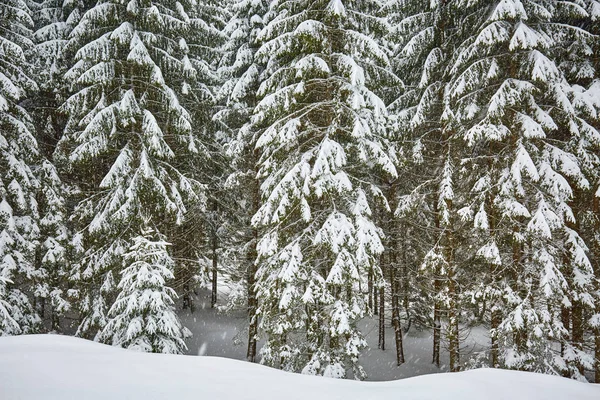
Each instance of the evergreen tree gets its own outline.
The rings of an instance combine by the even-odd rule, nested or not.
[[[416,296],[414,318],[433,330],[433,363],[440,367],[440,355],[442,347],[442,319],[451,305],[453,314],[457,313],[457,295],[453,277],[455,273],[454,249],[451,241],[457,220],[455,198],[460,191],[455,185],[460,156],[453,132],[449,127],[450,116],[445,105],[445,93],[451,77],[446,70],[457,42],[455,36],[457,17],[451,10],[452,1],[435,1],[425,5],[417,1],[389,1],[385,7],[394,26],[390,39],[396,44],[395,67],[406,88],[390,107],[394,112],[395,130],[400,133],[396,138],[400,175],[408,178],[401,180],[396,191],[397,199],[392,199],[396,206],[397,229],[406,234],[401,240],[405,243],[403,251],[404,261],[421,267],[417,275],[422,278],[414,286],[422,288]],[[449,348],[451,352],[451,370],[459,369],[458,316],[456,314],[448,328]],[[411,227],[412,231],[406,231],[405,226]]]
[[[82,319],[78,335],[93,335],[106,324],[106,313],[113,303],[116,286],[115,278],[124,267],[123,258],[131,239],[140,235],[137,229],[146,217],[162,229],[157,234],[168,235],[186,220],[188,210],[204,202],[203,186],[180,171],[178,166],[198,153],[201,143],[192,133],[192,117],[177,97],[196,76],[187,56],[188,48],[185,38],[193,24],[186,12],[193,4],[166,1],[158,2],[133,0],[126,4],[111,1],[100,2],[84,14],[72,32],[67,47],[75,51],[75,63],[64,76],[74,89],[62,108],[68,115],[67,131],[60,144],[61,152],[67,154],[68,167],[78,179],[83,195],[75,211],[75,218],[85,231],[83,242],[85,254],[73,277],[82,291],[80,304]]]
[[[256,358],[257,329],[255,276],[256,272],[256,242],[258,231],[251,224],[251,218],[258,210],[260,200],[259,185],[257,174],[258,153],[256,149],[256,133],[250,124],[250,118],[257,103],[257,93],[265,66],[257,62],[255,55],[260,45],[258,38],[262,30],[270,18],[268,2],[260,1],[239,0],[231,3],[230,10],[232,16],[223,32],[229,39],[223,47],[223,58],[218,72],[223,83],[217,97],[222,107],[215,116],[218,125],[229,139],[226,148],[231,164],[225,186],[228,192],[228,199],[235,199],[229,205],[228,219],[224,227],[228,233],[230,251],[228,255],[234,267],[227,272],[236,283],[237,288],[229,298],[230,307],[242,305],[248,309],[249,324],[247,358],[254,362]]]
[[[589,186],[574,156],[566,147],[569,135],[576,135],[581,124],[569,99],[570,88],[551,57],[553,38],[566,28],[553,20],[557,11],[553,2],[506,0],[492,6],[487,2],[470,2],[467,6],[470,11],[461,23],[461,42],[450,67],[452,81],[448,91],[448,106],[453,117],[451,126],[473,152],[464,162],[466,172],[464,180],[470,182],[472,190],[460,215],[473,223],[478,232],[479,248],[476,255],[488,266],[485,270],[491,281],[483,276],[479,279],[489,284],[482,290],[488,294],[492,314],[499,311],[498,301],[503,302],[501,316],[492,315],[493,349],[500,348],[491,361],[509,368],[549,372],[562,372],[568,368],[569,355],[575,348],[567,349],[561,358],[555,354],[550,343],[554,340],[564,343],[569,334],[560,317],[560,306],[571,302],[577,290],[590,291],[593,275],[580,237],[569,225],[576,222],[569,203],[575,188],[585,189]],[[573,281],[568,277],[573,267],[580,281]],[[502,277],[495,273],[500,267],[505,271]]]
[[[256,286],[261,330],[266,336],[266,342],[261,351],[263,363],[288,370],[343,378],[350,367],[356,379],[364,377],[364,372],[358,363],[358,355],[366,343],[356,325],[365,312],[365,297],[361,294],[369,271],[380,281],[381,275],[378,259],[383,250],[380,228],[373,223],[371,206],[383,195],[368,177],[371,172],[395,177],[396,171],[385,146],[386,106],[375,91],[382,82],[390,80],[388,54],[371,36],[383,34],[385,23],[376,17],[377,2],[329,1],[272,3],[274,17],[260,35],[263,44],[256,54],[257,60],[266,64],[265,77],[259,89],[260,100],[253,115],[253,127],[261,131],[256,143],[260,151],[261,206],[253,218],[253,224],[260,229]]]
[[[0,322],[0,334],[32,333],[39,322],[39,317],[33,307],[30,297],[33,281],[38,275],[35,265],[35,253],[39,233],[36,194],[39,184],[33,172],[38,156],[38,149],[31,118],[22,105],[27,96],[38,88],[29,75],[30,67],[26,59],[26,53],[33,46],[31,29],[33,25],[29,9],[23,0],[3,0],[0,5],[0,169],[2,173],[0,177],[0,273],[1,281],[0,300],[3,310]]]
[[[40,219],[39,223],[40,233],[39,270],[34,291],[40,314],[43,318],[50,318],[46,328],[52,331],[60,330],[60,324],[59,317],[64,315],[71,307],[68,297],[70,266],[72,253],[69,252],[69,234],[67,226],[67,205],[64,195],[66,191],[65,186],[58,175],[56,168],[47,160],[41,164],[38,172],[40,187]]]
[[[173,271],[174,263],[167,249],[168,243],[162,238],[154,239],[152,229],[142,228],[141,235],[133,238],[133,244],[123,256],[126,267],[121,273],[121,279],[118,284],[119,294],[108,314],[108,321],[99,336],[100,340],[119,346],[139,351],[174,354],[179,354],[187,349],[183,339],[190,334],[189,330],[183,328],[175,311],[174,300],[177,296],[174,290],[166,285],[166,281],[174,278]]]

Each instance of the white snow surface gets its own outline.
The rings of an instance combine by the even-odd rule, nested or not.
[[[435,374],[389,382],[356,382],[288,373],[251,363],[215,357],[197,357],[140,353],[104,345],[73,337],[52,335],[0,337],[0,398],[4,400],[23,399],[145,399],[192,399],[205,398],[222,400],[235,399],[287,400],[302,399],[320,400],[384,399],[401,398],[411,400],[440,399],[475,400],[510,400],[559,399],[596,400],[600,398],[600,386],[547,375],[501,370],[485,369],[456,373]]]

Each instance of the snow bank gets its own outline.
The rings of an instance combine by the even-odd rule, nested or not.
[[[72,337],[49,335],[0,337],[0,400],[25,399],[178,399],[207,399],[222,400],[235,399],[286,400],[303,399],[318,400],[387,399],[400,398],[409,400],[442,399],[473,400],[512,400],[553,399],[600,400],[600,385],[580,383],[563,378],[520,372],[487,369],[451,374],[430,375],[389,382],[374,383],[337,380],[288,373],[249,363],[216,357],[194,357],[136,353]]]

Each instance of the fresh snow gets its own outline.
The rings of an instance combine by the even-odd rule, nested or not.
[[[517,400],[558,399],[597,400],[600,396],[600,386],[552,376],[514,371],[485,369],[449,374],[430,375],[391,382],[374,383],[332,379],[288,373],[258,365],[215,357],[196,357],[140,353],[116,348],[72,337],[51,335],[0,337],[0,398],[7,400],[18,399],[102,399],[176,399],[180,400],[204,398],[221,400],[236,399],[285,400],[304,399],[403,399]]]

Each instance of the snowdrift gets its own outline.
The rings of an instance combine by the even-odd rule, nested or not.
[[[0,337],[0,400],[25,399],[97,399],[101,400],[134,399],[201,399],[224,400],[235,399],[286,400],[303,399],[316,400],[391,399],[420,400],[438,399],[475,400],[521,400],[544,399],[600,400],[600,385],[584,384],[563,378],[511,371],[484,369],[452,374],[429,375],[388,382],[356,382],[293,374],[245,362],[215,357],[178,356],[136,353],[72,337],[49,335]]]

